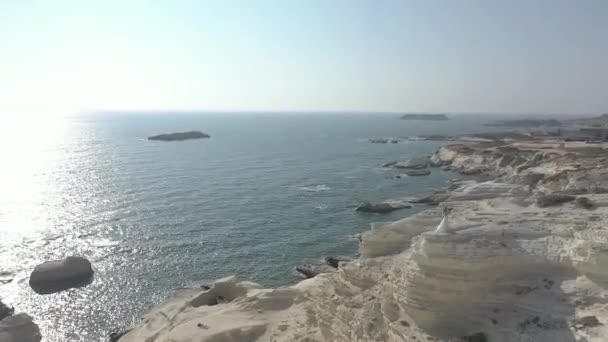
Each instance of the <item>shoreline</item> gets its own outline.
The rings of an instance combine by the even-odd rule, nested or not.
[[[583,146],[535,140],[517,140],[497,142],[464,142],[442,146],[431,158],[432,167],[442,167],[462,174],[493,179],[485,182],[465,181],[456,184],[437,200],[438,205],[401,220],[377,225],[362,234],[358,259],[338,261],[336,269],[287,287],[267,289],[257,284],[231,277],[218,280],[208,289],[195,290],[187,295],[174,297],[157,306],[144,316],[143,322],[120,338],[121,342],[139,341],[149,337],[156,341],[173,339],[207,341],[227,340],[242,341],[294,341],[306,339],[324,341],[379,340],[444,340],[481,334],[493,341],[509,341],[516,336],[523,336],[531,341],[567,341],[571,338],[601,338],[606,332],[602,322],[608,322],[608,314],[600,306],[607,291],[608,274],[597,263],[608,258],[608,234],[600,224],[608,214],[604,207],[608,197],[597,181],[608,178],[608,160]],[[441,208],[447,205],[454,209],[451,220],[454,231],[449,234],[429,234],[439,222]],[[545,207],[540,206],[540,199],[553,198],[550,194],[574,193],[578,196],[564,203],[551,203]],[[593,210],[578,207],[578,197],[586,197],[593,206]],[[594,317],[596,322],[588,326],[576,321],[586,317]],[[579,303],[583,289],[587,294],[586,303]],[[548,307],[557,311],[548,314]],[[579,221],[589,222],[582,227]]]

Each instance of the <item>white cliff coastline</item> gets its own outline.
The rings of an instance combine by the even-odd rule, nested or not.
[[[321,274],[286,288],[270,289],[232,277],[219,280],[209,289],[195,289],[183,291],[150,311],[139,325],[120,338],[121,342],[218,341],[459,341],[523,341],[546,342],[608,341],[608,256],[608,194],[604,194],[599,183],[605,176],[607,159],[581,151],[556,148],[539,149],[525,145],[485,144],[444,146],[431,159],[432,164],[468,174],[485,174],[495,179],[486,183],[463,182],[444,197],[440,205],[402,220],[377,226],[362,235],[358,259],[341,263],[337,271]],[[433,233],[439,224],[445,206],[450,206],[448,232]],[[585,194],[586,202],[576,198],[553,197],[557,193]]]

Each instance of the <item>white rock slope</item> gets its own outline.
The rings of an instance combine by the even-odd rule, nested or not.
[[[578,209],[572,203],[546,208],[538,208],[533,201],[510,197],[449,202],[451,234],[432,234],[441,217],[441,207],[428,210],[412,217],[378,227],[364,234],[360,248],[361,258],[341,266],[338,272],[323,274],[288,288],[264,289],[258,285],[229,278],[220,280],[209,290],[192,290],[184,292],[154,309],[145,317],[143,323],[121,338],[121,342],[148,342],[301,341],[459,341],[461,337],[481,332],[492,342],[524,341],[543,342],[608,341],[608,247],[607,210],[608,195],[597,194],[588,196],[597,205],[595,210]]]

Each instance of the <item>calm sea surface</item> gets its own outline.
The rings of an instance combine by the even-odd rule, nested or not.
[[[423,195],[455,176],[433,168],[431,176],[394,179],[394,171],[380,167],[382,163],[433,152],[440,144],[432,142],[414,142],[395,144],[370,144],[367,138],[437,133],[459,133],[489,130],[480,124],[490,121],[482,116],[455,116],[451,121],[403,121],[398,115],[378,114],[251,114],[117,113],[89,115],[53,121],[47,126],[27,121],[22,129],[12,128],[0,138],[3,162],[0,171],[0,298],[31,316],[41,328],[44,341],[106,341],[111,330],[137,321],[143,312],[176,288],[196,285],[232,274],[270,286],[288,285],[298,280],[293,270],[295,265],[318,260],[324,256],[356,253],[357,245],[349,236],[368,230],[370,222],[400,219],[425,207],[399,211],[386,215],[368,215],[355,212],[354,207],[358,202]],[[81,255],[90,259],[96,272],[94,282],[86,287],[43,296],[33,292],[26,283],[35,264],[69,255]],[[198,129],[211,134],[211,139],[176,142],[146,141],[148,135]]]

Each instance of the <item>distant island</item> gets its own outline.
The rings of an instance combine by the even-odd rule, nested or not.
[[[190,131],[188,132],[183,132],[166,134],[162,134],[148,137],[148,140],[169,141],[181,141],[185,140],[194,139],[210,138],[210,135],[199,131]]]
[[[511,127],[557,127],[562,125],[561,121],[554,119],[521,119],[517,120],[501,120],[491,123],[486,124],[486,126]]]
[[[405,114],[401,116],[401,119],[406,120],[423,120],[440,121],[449,120],[449,118],[444,114]]]

